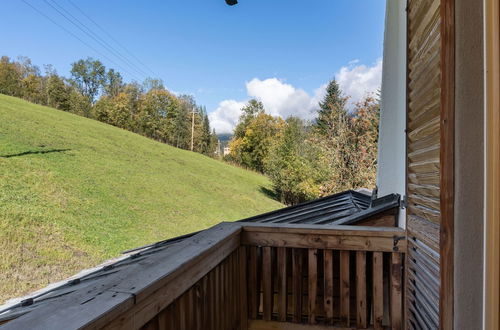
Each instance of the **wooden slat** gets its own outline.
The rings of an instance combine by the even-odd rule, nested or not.
[[[390,299],[391,327],[393,329],[402,329],[402,312],[403,314],[402,306],[403,302],[402,301],[402,255],[399,253],[391,253],[391,279],[390,277],[391,284],[391,299]]]
[[[280,246],[277,250],[277,278],[278,300],[278,320],[283,322],[286,321],[287,313],[287,283],[286,252],[286,248]]]
[[[350,271],[349,258],[350,254],[349,251],[340,251],[340,318],[342,326],[348,327],[350,324]]]
[[[362,251],[358,251],[356,254],[356,282],[357,320],[357,328],[367,328],[367,303],[366,280],[366,252]]]
[[[249,267],[248,293],[249,303],[249,317],[252,319],[256,319],[257,317],[259,301],[258,292],[259,289],[257,285],[258,274],[257,253],[257,247],[253,246],[248,247],[249,255],[249,259],[248,263]]]
[[[298,323],[302,322],[302,270],[303,264],[302,249],[292,249],[292,276],[293,286],[292,290],[293,312],[293,322]]]
[[[222,327],[222,320],[223,314],[221,309],[223,300],[221,296],[222,292],[221,281],[221,267],[219,264],[219,266],[215,268],[215,275],[214,273],[215,281],[214,291],[215,299],[215,316],[214,314],[215,322],[215,328],[217,329],[221,329]]]
[[[179,328],[182,329],[187,329],[187,318],[190,317],[187,313],[187,311],[188,299],[186,294],[184,294],[180,297],[179,301],[180,313],[179,317],[180,323]]]
[[[375,329],[383,329],[383,310],[384,306],[383,291],[383,254],[379,252],[374,252],[373,255],[373,313],[374,321],[373,321]]]
[[[317,290],[318,272],[317,274],[318,269],[317,260],[317,255],[318,251],[315,249],[309,249],[308,252],[308,310],[309,324],[316,324],[316,310]]]
[[[272,296],[273,298],[272,280],[271,247],[262,247],[263,254],[262,263],[262,277],[263,299],[263,317],[265,321],[270,321],[272,316]]]
[[[325,322],[328,326],[333,324],[333,315],[334,311],[333,298],[334,289],[333,278],[333,250],[324,250],[324,300],[325,318]]]
[[[204,326],[207,329],[209,329],[210,323],[208,315],[209,315],[209,306],[210,302],[209,297],[208,291],[209,293],[209,279],[208,274],[202,279],[201,290],[201,295],[202,293],[201,301],[201,305],[202,313],[201,320],[200,324]]]
[[[240,297],[239,303],[240,315],[240,330],[246,330],[248,327],[248,308],[247,303],[248,305],[247,288],[247,256],[246,247],[243,246],[239,248],[239,277],[240,293],[239,291]]]

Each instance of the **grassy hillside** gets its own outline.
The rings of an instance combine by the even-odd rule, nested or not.
[[[23,294],[70,275],[81,269],[118,255],[123,250],[205,228],[220,222],[238,219],[281,207],[279,203],[268,198],[262,191],[269,187],[269,181],[261,175],[225,164],[196,153],[180,150],[105,124],[53,109],[36,105],[14,98],[0,95],[0,301]]]

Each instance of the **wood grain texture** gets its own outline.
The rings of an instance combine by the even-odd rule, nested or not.
[[[486,190],[486,243],[485,250],[486,254],[485,277],[485,329],[500,329],[500,266],[500,211],[500,137],[498,133],[500,129],[500,3],[496,0],[489,0],[485,2],[486,34],[486,95],[486,106],[487,110],[486,117]]]
[[[278,305],[278,320],[283,322],[286,321],[287,313],[287,260],[287,250],[283,247],[279,247],[277,250],[277,273]]]
[[[350,323],[350,274],[349,251],[340,251],[340,319],[342,326],[349,327]]]
[[[453,329],[454,285],[454,175],[455,124],[455,11],[455,0],[441,0],[441,17],[442,21],[441,28],[442,41],[441,64],[442,76],[441,85],[441,138],[440,165],[442,170],[441,177],[441,191],[440,202],[442,217],[440,236],[441,273],[440,310],[440,329]]]
[[[357,328],[367,328],[367,303],[366,280],[366,252],[362,251],[358,251],[356,254],[356,300]]]
[[[373,255],[373,317],[374,329],[383,329],[383,312],[384,308],[383,281],[383,257],[382,253],[378,252],[374,252]]]
[[[324,264],[324,306],[325,322],[328,326],[333,324],[334,310],[334,293],[333,272],[334,274],[333,265],[333,250],[324,250],[324,258],[323,256]]]
[[[318,277],[317,252],[318,253],[317,249],[309,249],[308,252],[308,310],[309,324],[316,324],[316,310],[317,306],[316,305],[318,289],[317,287]]]

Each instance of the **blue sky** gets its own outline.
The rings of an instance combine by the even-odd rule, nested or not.
[[[227,130],[237,116],[237,108],[250,97],[257,97],[268,103],[272,113],[284,115],[294,114],[307,103],[316,102],[321,95],[321,88],[328,80],[345,70],[345,89],[353,94],[360,93],[360,88],[373,89],[374,81],[380,78],[385,8],[385,0],[240,0],[238,5],[229,8],[223,0],[183,0],[143,1],[121,0],[71,0],[142,62],[174,92],[193,94],[198,103],[207,107],[220,131]],[[113,67],[121,71],[127,80],[133,79],[131,68],[68,22],[48,4],[55,2],[90,27],[131,62],[141,65],[88,20],[67,0],[25,0],[97,49],[101,54],[93,51],[21,1],[2,1],[0,19],[0,54],[14,57],[24,55],[30,57],[36,65],[53,64],[60,74],[68,75],[71,62],[89,56],[99,58],[108,67]],[[369,86],[361,86],[366,74],[371,75]],[[143,79],[145,74],[135,73],[136,78]],[[223,102],[234,103],[226,109]]]

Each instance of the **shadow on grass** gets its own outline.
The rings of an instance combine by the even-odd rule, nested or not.
[[[267,196],[267,197],[275,200],[279,202],[281,202],[279,199],[278,195],[276,194],[274,190],[269,189],[263,186],[260,186],[259,191],[260,189],[260,192]]]
[[[1,155],[0,154],[0,158],[7,158],[23,156],[37,154],[43,154],[59,152],[63,152],[71,150],[72,149],[52,149],[48,150],[44,150],[32,151],[27,151],[15,154]]]

